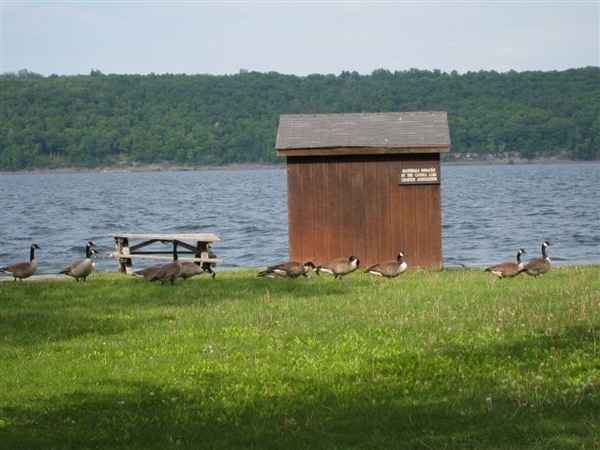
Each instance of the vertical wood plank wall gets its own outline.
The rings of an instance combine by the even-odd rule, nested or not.
[[[395,259],[399,250],[404,251],[408,264],[413,267],[441,268],[442,262],[441,185],[399,185],[399,173],[402,162],[407,161],[425,166],[435,166],[441,178],[439,153],[429,154],[405,154],[357,156],[317,156],[287,157],[289,239],[290,259],[302,261],[312,261],[318,265],[334,258],[353,255],[359,258],[364,268],[385,260]]]

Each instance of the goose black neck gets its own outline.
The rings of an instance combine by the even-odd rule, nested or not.
[[[35,256],[35,247],[32,245],[30,248],[30,261],[34,260]]]
[[[547,258],[546,247],[543,243],[541,250],[542,250],[542,256],[545,260]]]
[[[520,263],[521,261],[521,254],[520,250],[517,254],[517,262]]]
[[[177,247],[177,242],[174,242],[173,247],[173,260],[176,261],[178,260]]]
[[[88,244],[86,244],[86,259],[87,259],[91,258],[91,254],[92,254],[91,250],[91,246]]]

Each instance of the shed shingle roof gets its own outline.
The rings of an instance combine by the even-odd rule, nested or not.
[[[344,148],[410,148],[438,148],[442,151],[448,151],[450,146],[450,138],[446,112],[430,112],[361,113],[335,114],[315,114],[281,115],[280,119],[276,145],[276,150]]]

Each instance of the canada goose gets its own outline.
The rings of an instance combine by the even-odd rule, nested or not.
[[[181,262],[182,269],[181,278],[186,279],[190,278],[197,275],[201,275],[208,272],[213,280],[216,276],[216,272],[213,271],[214,263],[204,261],[203,263],[184,261],[186,262]],[[206,252],[202,252],[201,256],[209,258],[217,258],[216,254],[212,252],[210,245],[209,245]]]
[[[204,263],[200,265],[194,262],[181,262],[181,278],[186,279],[190,278],[194,276],[203,274],[208,272],[211,276],[211,278],[215,278],[216,274],[212,269],[210,263]]]
[[[520,274],[524,267],[524,263],[521,262],[521,255],[526,254],[525,249],[521,248],[518,251],[516,256],[517,262],[503,262],[489,267],[484,270],[493,274],[500,278],[511,278],[516,276]]]
[[[146,279],[149,279],[163,266],[159,265],[153,265],[139,270],[134,272],[133,275],[136,276],[142,277]]]
[[[397,277],[398,276],[406,271],[408,267],[407,263],[403,259],[404,255],[401,250],[398,255],[396,260],[392,260],[380,263],[369,268],[364,271],[373,275],[389,278]]]
[[[177,241],[173,241],[173,262],[162,266],[157,270],[155,274],[147,279],[152,282],[158,280],[159,280],[163,283],[168,280],[170,281],[171,285],[173,285],[175,280],[180,277],[182,272],[182,268],[181,264],[178,259],[177,248]]]
[[[526,264],[522,270],[528,274],[535,277],[543,275],[549,271],[551,266],[551,261],[550,257],[546,254],[546,248],[552,244],[548,241],[544,241],[541,246],[542,258],[535,259],[530,261]]]
[[[290,261],[267,267],[257,275],[260,277],[279,278],[287,277],[292,278],[296,278],[300,276],[307,277],[310,270],[315,269],[315,265],[310,261],[303,263],[296,261]]]
[[[316,271],[319,276],[320,272],[324,272],[332,274],[337,280],[337,278],[341,279],[343,276],[348,274],[358,269],[360,263],[359,259],[354,256],[350,256],[349,258],[338,258],[317,267]]]
[[[87,277],[91,274],[94,269],[95,265],[91,258],[93,254],[97,252],[92,248],[96,246],[91,240],[86,243],[86,256],[84,260],[78,261],[60,271],[59,274],[64,274],[75,278],[77,282],[81,279],[85,282]]]
[[[0,268],[0,272],[10,273],[14,278],[15,283],[18,278],[21,282],[23,278],[28,278],[36,272],[37,266],[37,262],[35,258],[35,249],[42,249],[36,244],[32,244],[30,247],[30,258],[28,262],[21,262],[2,268]]]

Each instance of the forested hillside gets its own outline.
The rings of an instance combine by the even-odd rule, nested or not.
[[[564,71],[507,73],[483,71],[463,74],[415,70],[393,72],[378,69],[368,76],[349,71],[336,75],[299,76],[241,71],[235,75],[106,75],[94,70],[87,76],[42,76],[25,70],[0,76],[1,114],[0,143],[0,169],[6,171],[64,167],[92,167],[128,164],[168,163],[191,166],[283,162],[274,149],[280,114],[301,113],[373,112],[443,110],[448,112],[453,152],[480,154],[515,152],[528,159],[558,155],[571,159],[589,160],[598,158],[600,145],[600,67],[589,67]]]

